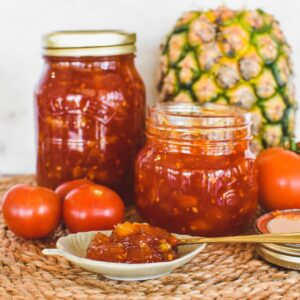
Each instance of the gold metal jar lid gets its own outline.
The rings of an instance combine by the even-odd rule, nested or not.
[[[43,37],[43,55],[48,56],[66,56],[70,57],[87,56],[106,56],[121,55],[135,53],[136,49],[136,34],[117,30],[95,30],[93,31],[60,31],[49,33]]]
[[[293,255],[288,252],[290,251],[284,252],[285,253],[275,251],[261,245],[258,245],[256,249],[257,254],[264,259],[269,262],[275,265],[286,268],[296,270],[300,270],[300,256]]]
[[[294,209],[288,210],[276,211],[264,214],[256,220],[255,227],[256,231],[260,234],[279,233],[278,230],[283,233],[295,232],[299,232],[300,216],[300,209]],[[257,254],[267,261],[273,264],[290,269],[300,270],[300,244],[280,244],[267,243],[263,244],[258,244],[256,248]]]

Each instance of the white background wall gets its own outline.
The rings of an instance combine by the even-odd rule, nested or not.
[[[147,88],[148,101],[152,102],[156,100],[155,87],[155,77],[158,58],[158,48],[161,40],[174,24],[176,19],[185,11],[191,9],[214,7],[225,4],[233,8],[245,7],[250,8],[260,7],[275,15],[280,22],[285,33],[294,51],[294,61],[297,86],[300,90],[300,0],[220,0],[79,0],[0,0],[0,174],[25,173],[34,172],[35,166],[35,154],[33,108],[33,90],[40,73],[42,62],[40,51],[41,35],[46,32],[67,29],[123,29],[138,32],[138,55],[137,62],[138,68],[145,81]],[[298,138],[300,132],[299,121],[298,123]]]

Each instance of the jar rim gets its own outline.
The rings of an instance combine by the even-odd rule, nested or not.
[[[239,107],[230,105],[208,103],[201,105],[190,103],[186,103],[182,102],[178,103],[174,102],[166,102],[164,103],[159,103],[149,107],[147,114],[147,121],[152,123],[157,126],[163,126],[177,128],[223,128],[247,126],[247,125],[251,124],[251,113]]]
[[[193,103],[173,102],[157,104],[148,108],[146,123],[146,133],[148,138],[163,141],[167,143],[202,145],[205,144],[209,145],[209,148],[220,147],[215,144],[219,145],[224,144],[224,149],[229,142],[232,146],[235,143],[246,143],[251,137],[251,113],[248,112],[238,107],[221,104],[208,103],[203,105],[198,105]]]
[[[51,32],[43,36],[43,40],[42,44],[43,50],[43,55],[48,56],[103,56],[118,55],[131,54],[136,52],[136,35],[135,33],[118,30],[80,30],[76,31],[61,31]]]

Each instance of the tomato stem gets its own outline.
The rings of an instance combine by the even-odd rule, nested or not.
[[[294,138],[290,139],[290,150],[298,154],[300,154],[300,149],[296,142]]]

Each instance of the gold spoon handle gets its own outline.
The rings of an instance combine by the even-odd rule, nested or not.
[[[300,244],[300,233],[282,233],[278,234],[274,234],[254,235],[234,236],[220,237],[198,237],[192,238],[180,239],[180,245],[186,245],[202,243],[287,243]]]

